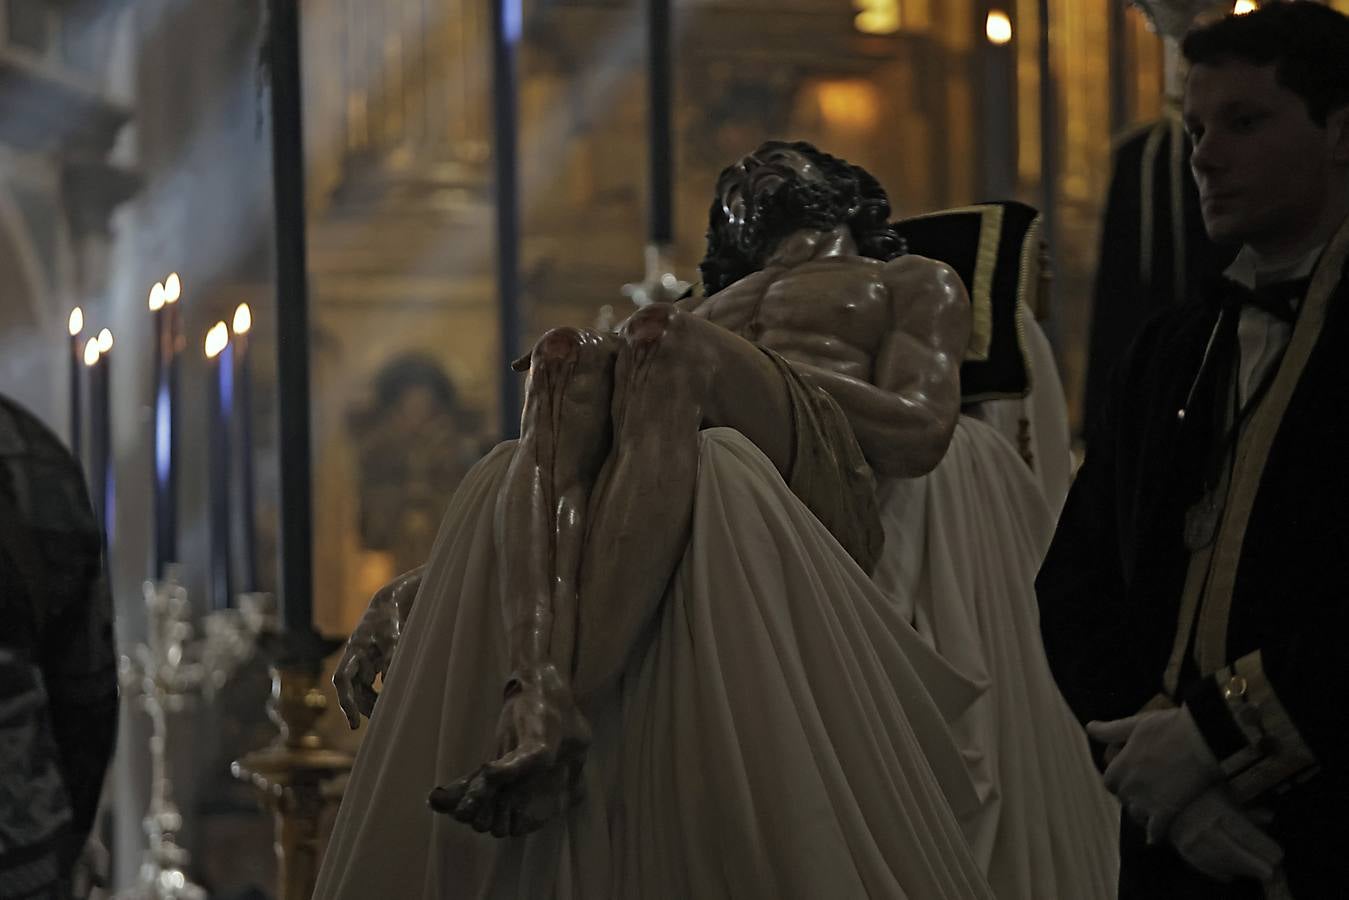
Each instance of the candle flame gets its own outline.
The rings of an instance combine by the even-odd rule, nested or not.
[[[164,282],[165,303],[172,304],[177,302],[181,295],[182,289],[181,280],[178,274],[174,272],[167,277]]]
[[[1252,0],[1237,0],[1232,11],[1234,15],[1245,15],[1258,9],[1258,4]]]
[[[100,355],[107,354],[113,346],[113,337],[112,333],[108,328],[104,328],[99,333],[97,337],[97,344]]]
[[[79,335],[84,326],[84,316],[81,308],[77,306],[71,312],[68,321],[68,331],[71,337]]]
[[[986,21],[986,34],[989,41],[995,45],[1004,45],[1012,41],[1013,30],[1010,18],[1006,12],[996,9],[989,12]]]
[[[151,312],[157,312],[162,309],[166,302],[166,296],[164,284],[158,281],[152,288],[149,294],[148,301],[148,306]]]
[[[83,357],[83,361],[86,366],[92,366],[96,364],[100,356],[97,338],[92,337],[86,342]]]
[[[251,328],[252,320],[250,306],[246,303],[241,303],[236,309],[233,318],[233,332],[237,335],[246,334]]]
[[[228,344],[229,338],[228,328],[223,321],[219,321],[209,329],[206,335],[204,345],[205,354],[208,359],[213,359],[221,353]]]

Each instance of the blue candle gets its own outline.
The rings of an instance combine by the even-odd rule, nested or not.
[[[254,591],[258,589],[256,547],[254,452],[252,430],[251,373],[249,346],[249,335],[252,323],[251,311],[247,303],[242,303],[235,311],[232,326],[234,337],[232,344],[234,363],[233,397],[239,467],[239,490],[241,526],[243,591]]]
[[[68,358],[69,392],[69,444],[71,451],[77,462],[81,460],[82,448],[82,426],[81,385],[84,375],[83,364],[84,343],[80,337],[85,323],[81,307],[75,307],[68,318],[68,330],[70,341]]]
[[[148,303],[154,321],[153,362],[153,404],[152,434],[154,531],[152,573],[155,578],[163,578],[166,565],[176,561],[176,550],[174,546],[175,518],[175,505],[171,502],[169,480],[171,461],[172,408],[170,403],[168,372],[173,353],[171,337],[171,312],[167,309],[164,285],[156,282],[150,293]]]
[[[230,540],[231,517],[230,512],[230,423],[233,400],[233,363],[228,330],[224,322],[218,322],[206,335],[206,351],[208,362],[208,404],[209,532],[210,546],[209,565],[212,608],[221,610],[230,606],[233,595],[233,579]]]
[[[113,466],[112,427],[110,401],[112,333],[105,328],[85,345],[84,360],[90,372],[90,491],[96,510],[103,525],[106,543],[110,548],[114,540],[115,484]]]

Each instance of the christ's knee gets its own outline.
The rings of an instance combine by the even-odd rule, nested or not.
[[[636,418],[699,423],[711,376],[706,354],[690,332],[688,314],[677,310],[671,304],[654,304],[637,311],[625,324],[615,378],[617,392],[615,397],[616,411],[621,407],[625,414],[621,418],[631,426],[637,426]]]
[[[688,314],[677,310],[672,304],[656,303],[642,308],[630,317],[623,329],[624,347],[623,354],[631,365],[673,374],[683,380],[697,380],[699,348],[691,339]]]
[[[531,370],[537,366],[552,367],[569,367],[582,366],[606,360],[613,352],[609,345],[612,339],[588,330],[569,327],[560,327],[549,330],[536,343],[530,356]]]

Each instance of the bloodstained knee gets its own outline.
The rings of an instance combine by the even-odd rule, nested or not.
[[[549,363],[573,362],[579,358],[585,335],[581,330],[569,327],[560,327],[549,330],[536,342],[531,358],[535,362]]]
[[[626,322],[623,332],[630,346],[664,343],[671,336],[680,331],[682,313],[671,304],[665,303],[654,303],[638,310]]]
[[[615,338],[588,330],[570,327],[559,327],[546,332],[535,345],[525,366],[517,367],[522,369],[539,367],[559,370],[588,371],[592,369],[607,369],[617,349]]]
[[[627,402],[640,395],[646,398],[642,402],[664,417],[683,418],[671,412],[677,408],[701,409],[705,402],[713,367],[705,345],[690,334],[690,316],[669,304],[652,304],[639,310],[630,317],[622,330],[624,345],[619,354],[616,376]]]

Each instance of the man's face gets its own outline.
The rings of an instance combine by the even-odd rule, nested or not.
[[[1179,40],[1189,31],[1200,16],[1207,14],[1213,15],[1232,11],[1233,2],[1215,2],[1215,0],[1128,0],[1129,4],[1138,8],[1144,15],[1158,34]]]
[[[1259,243],[1284,239],[1319,223],[1324,206],[1337,187],[1335,179],[1344,177],[1334,162],[1335,151],[1331,137],[1343,113],[1332,113],[1332,129],[1314,123],[1302,98],[1277,83],[1275,65],[1257,66],[1237,60],[1214,65],[1203,64],[1192,67],[1187,81],[1183,105],[1185,125],[1195,145],[1190,162],[1199,188],[1203,218],[1210,236],[1219,243]]]

